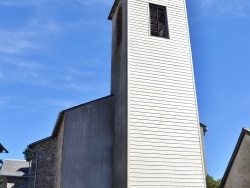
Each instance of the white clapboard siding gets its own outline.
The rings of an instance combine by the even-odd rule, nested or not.
[[[192,58],[191,58],[186,9],[185,0],[128,0],[128,98],[128,187],[175,188],[205,188],[202,150],[200,140],[196,98],[193,75]],[[149,27],[149,3],[166,6],[168,20],[170,39],[168,39],[150,36]]]

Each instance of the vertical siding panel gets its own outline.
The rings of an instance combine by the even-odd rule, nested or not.
[[[186,16],[185,0],[151,0],[150,3],[166,6],[167,10],[170,39],[160,38],[149,35],[149,1],[143,0],[128,0],[128,187],[150,187],[154,188],[158,187],[201,188],[205,188],[202,151],[199,134],[199,124],[193,73],[192,60],[190,47],[188,27]]]

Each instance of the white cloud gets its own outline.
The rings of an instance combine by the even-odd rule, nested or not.
[[[55,107],[58,109],[66,109],[75,105],[76,105],[76,103],[72,101],[67,100],[51,99],[45,99],[44,102],[45,103],[50,106]]]
[[[44,48],[51,43],[50,37],[51,39],[54,34],[64,33],[72,31],[76,31],[79,32],[79,30],[83,31],[89,28],[93,28],[98,25],[100,25],[97,20],[93,19],[88,19],[80,17],[73,20],[69,20],[60,16],[65,14],[62,9],[58,8],[54,8],[53,10],[49,10],[47,7],[54,7],[52,6],[55,2],[49,4],[50,1],[45,1],[49,3],[46,7],[45,4],[41,5],[41,1],[37,0],[37,1],[6,1],[0,2],[3,4],[7,4],[11,6],[18,5],[25,5],[25,4],[33,6],[38,7],[30,17],[20,26],[15,29],[4,28],[4,24],[0,29],[0,53],[13,54],[18,54],[27,53],[35,50],[39,50],[43,47]],[[89,3],[97,3],[100,1],[98,0],[91,0]],[[101,2],[105,4],[110,0],[105,1]],[[84,4],[88,4],[88,0],[87,2],[84,0]],[[80,12],[80,10],[76,10]],[[43,40],[40,39],[43,38]]]
[[[27,40],[26,36],[30,34],[27,33],[25,32],[18,32],[2,31],[1,29],[0,34],[1,38],[0,39],[0,52],[10,54],[15,54],[19,53],[26,48],[31,47],[31,44],[29,40]]]
[[[88,57],[76,56],[79,50],[68,49],[67,45],[62,45],[64,42],[59,42],[60,47],[55,47],[57,42],[66,40],[70,45],[78,47],[78,45],[72,44],[70,39],[75,37],[75,33],[84,35],[84,29],[89,33],[89,28],[93,29],[100,25],[95,18],[88,20],[83,16],[75,17],[76,13],[68,15],[73,19],[68,19],[68,16],[63,16],[67,13],[62,12],[65,7],[61,9],[57,3],[62,4],[64,1],[66,4],[74,2],[67,0],[19,0],[2,0],[0,3],[9,6],[33,6],[35,9],[31,15],[28,15],[27,19],[16,28],[0,27],[0,63],[9,68],[1,70],[0,79],[1,84],[14,83],[37,86],[46,88],[50,90],[65,91],[71,90],[79,93],[97,90],[101,86],[97,82],[93,83],[84,83],[84,80],[88,80],[91,76],[95,80],[91,67],[104,67],[99,59],[92,59]],[[79,0],[74,0],[76,5],[82,4],[81,8],[98,3],[112,6],[113,0],[85,0],[80,2]],[[95,37],[96,41],[89,44],[88,48],[92,47],[98,44],[100,46],[107,40],[103,39],[98,39]],[[47,5],[55,5],[55,10],[52,7]],[[71,12],[76,7],[71,7]],[[78,8],[75,9],[81,13]]]
[[[43,88],[47,88],[47,90],[62,91],[69,91],[82,93],[99,90],[97,89],[102,85],[96,82],[87,82],[87,83],[82,80],[84,77],[88,80],[87,76],[92,74],[93,73],[84,72],[80,72],[76,73],[65,71],[61,69],[57,70],[64,76],[59,76],[58,73],[51,74],[53,67],[47,67],[44,71],[34,68],[32,68],[32,65],[25,64],[27,65],[21,65],[22,66],[21,68],[11,69],[11,71],[7,71],[4,73],[0,72],[0,83],[5,84],[11,83],[15,83],[22,84],[26,86],[35,86]],[[24,70],[26,66],[30,67],[28,68],[24,71]],[[82,76],[76,75],[78,74],[82,74]],[[17,65],[19,67],[20,65]]]
[[[2,0],[1,2],[0,0],[0,4],[7,6],[14,6],[22,4],[22,1],[8,0]]]
[[[224,1],[223,6],[224,4],[224,8],[220,10],[226,13],[230,13],[238,17],[245,18],[250,18],[248,17],[250,10],[250,4],[249,0],[227,0],[229,1]]]
[[[54,1],[48,0],[1,0],[0,4],[7,6],[30,6],[39,7],[44,6],[48,4],[55,4],[68,3],[73,4],[79,2],[85,5],[89,5],[98,4],[104,5],[111,6],[115,0],[52,0]]]
[[[47,3],[50,3],[50,0],[1,0],[0,4],[7,6],[35,6],[37,7]],[[56,2],[56,0],[53,0],[53,2]]]
[[[203,7],[207,7],[212,5],[215,1],[216,0],[201,0],[200,2]]]
[[[12,98],[13,97],[7,96],[0,96],[0,107],[4,106],[8,104],[9,104]]]
[[[96,85],[89,83],[77,83],[73,82],[75,83],[71,83],[66,86],[75,91],[82,92],[90,91],[94,91],[98,89],[98,87],[96,87]]]
[[[76,67],[66,67],[65,70],[67,72],[71,75],[87,76],[92,76],[93,74],[93,72],[81,70],[83,69]]]
[[[82,3],[86,5],[99,4],[103,4],[109,6],[113,5],[111,4],[116,0],[77,0],[77,1]]]
[[[9,57],[7,58],[2,58],[1,60],[2,64],[5,64],[13,66],[12,69],[25,69],[26,71],[33,70],[37,70],[43,68],[44,68],[44,66],[36,62],[34,62],[32,61],[19,58],[15,58]]]
[[[98,90],[101,86],[100,80],[93,82],[86,82],[83,80],[90,80],[91,77],[93,80],[97,73],[92,72],[92,68],[84,68],[84,65],[77,65],[75,64],[71,65],[65,62],[63,64],[67,64],[63,66],[56,66],[56,64],[48,64],[41,62],[37,62],[18,57],[16,58],[8,58],[4,58],[0,60],[1,66],[6,68],[1,68],[0,77],[0,84],[14,84],[12,83],[22,84],[26,86],[35,86],[45,88],[49,90],[60,91],[72,91],[81,93]]]
[[[56,23],[53,23],[52,21],[44,23],[38,22],[40,23],[35,23],[35,20],[31,20],[32,24],[28,25],[25,25],[15,30],[5,29],[1,29],[0,32],[0,37],[1,35],[0,42],[0,53],[15,54],[19,54],[25,52],[23,51],[33,50],[37,49],[42,46],[41,42],[39,45],[38,41],[40,38],[57,31],[57,27]]]
[[[23,84],[34,83],[34,81],[39,80],[41,72],[41,70],[43,70],[46,68],[41,64],[37,63],[30,60],[23,59],[19,57],[3,57],[0,61],[0,62],[2,66],[1,68],[0,83],[5,85],[15,83]]]
[[[215,12],[219,13],[221,15],[237,17],[242,18],[250,18],[249,16],[250,8],[250,1],[248,0],[201,0],[200,3],[201,7],[206,11],[211,12],[209,13]]]

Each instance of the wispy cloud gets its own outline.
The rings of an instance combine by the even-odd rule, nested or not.
[[[22,51],[27,48],[32,47],[32,45],[30,41],[26,38],[29,34],[25,32],[12,32],[0,30],[0,36],[1,34],[0,43],[0,51],[1,53],[14,54],[20,53]]]
[[[23,5],[24,2],[22,1],[8,0],[2,0],[1,2],[0,0],[0,4],[3,5],[8,6],[12,6]]]
[[[88,92],[92,91],[96,91],[100,88],[102,88],[102,80],[96,80],[97,75],[98,75],[97,71],[103,71],[98,69],[94,73],[92,67],[85,68],[84,63],[80,64],[73,64],[71,65],[65,62],[63,63],[64,65],[56,66],[56,63],[52,64],[43,63],[43,61],[39,62],[34,61],[27,59],[19,57],[13,58],[15,57],[6,57],[0,60],[0,84],[8,85],[9,84],[21,84],[25,86],[34,86],[44,88],[55,91],[72,91],[80,93]],[[86,81],[87,80],[94,80],[96,81]]]
[[[32,51],[41,47],[41,42],[39,45],[39,39],[44,36],[56,31],[57,27],[56,24],[55,24],[50,21],[51,22],[41,23],[42,22],[34,24],[35,21],[33,20],[31,25],[25,25],[22,27],[15,30],[7,29],[1,29],[0,32],[0,53],[14,54],[18,54],[22,53],[26,50],[32,50]]]
[[[86,5],[101,4],[107,5],[108,6],[113,5],[111,4],[115,1],[113,0],[77,0],[77,1],[82,3]]]
[[[11,96],[0,96],[0,107],[2,107],[10,103],[10,102],[12,98]]]
[[[249,15],[250,8],[250,4],[249,0],[228,0],[226,1],[224,0],[223,4],[224,8],[221,8],[221,12],[224,13],[230,13],[236,16],[243,18],[250,18],[246,15]]]
[[[200,2],[203,7],[208,7],[212,5],[215,1],[216,0],[201,0]]]
[[[19,68],[24,68],[26,70],[34,70],[42,67],[43,66],[38,63],[25,60],[18,59],[14,58],[6,58],[2,59],[3,61],[3,63],[8,63],[6,64],[12,65]]]
[[[85,71],[81,69],[79,69],[76,67],[72,67],[74,66],[70,67],[65,67],[64,70],[68,72],[70,75],[81,76],[92,76],[94,73],[90,71]]]
[[[102,61],[96,57],[93,58],[85,56],[81,56],[78,49],[80,44],[86,47],[82,51],[86,55],[91,48],[99,49],[103,49],[103,45],[107,43],[106,34],[103,38],[93,37],[97,35],[94,35],[82,38],[92,33],[97,32],[101,24],[94,18],[86,18],[85,14],[87,10],[83,13],[82,9],[89,5],[97,4],[106,5],[112,5],[113,0],[71,0],[53,0],[1,0],[0,4],[7,6],[19,6],[21,7],[26,6],[36,9],[27,16],[23,22],[16,27],[0,27],[0,84],[19,84],[40,87],[55,91],[72,91],[80,93],[99,90],[102,86],[96,75],[98,71],[102,72],[104,67]],[[76,3],[73,7],[61,6],[62,2],[68,4]],[[97,41],[92,41],[89,45],[81,44],[88,42],[90,37]],[[92,68],[97,68],[94,73]],[[78,16],[78,13],[84,15]],[[89,82],[92,79],[96,81]],[[78,7],[80,2],[81,8]],[[68,10],[70,14],[66,14]],[[102,26],[103,31],[105,26]]]
[[[48,0],[31,0],[33,1],[27,0],[1,0],[0,4],[7,6],[24,6],[22,5],[29,6],[40,6],[42,5],[51,2]],[[58,0],[54,0],[55,3]]]
[[[46,106],[48,105],[54,107],[58,109],[66,109],[75,105],[77,104],[73,101],[56,99],[45,99],[43,103],[47,104]]]
[[[95,19],[86,19],[85,16],[79,16],[78,19],[70,19],[64,14],[71,14],[78,11],[80,13],[89,4],[98,3],[110,5],[113,0],[93,0],[89,1],[83,0],[72,0],[76,3],[69,2],[75,7],[66,11],[72,11],[68,13],[63,10],[65,9],[60,7],[61,1],[58,4],[53,1],[41,0],[36,0],[32,1],[28,0],[2,0],[0,4],[11,6],[24,6],[28,5],[34,7],[35,11],[22,25],[15,29],[9,29],[2,27],[0,29],[0,53],[13,54],[20,54],[26,52],[33,51],[40,48],[45,46],[51,43],[50,38],[56,33],[64,33],[73,31],[77,31],[77,32],[86,30],[90,28],[94,28],[101,24]],[[76,6],[80,3],[81,2],[82,6]],[[67,5],[68,0],[65,0]],[[42,37],[45,40],[41,40]]]
[[[33,6],[37,7],[48,4],[48,3],[50,4],[52,3],[51,0],[31,0],[33,1],[27,0],[1,0],[0,4],[7,6],[24,6],[22,5],[29,6]],[[115,0],[62,0],[64,1],[56,0],[52,0],[54,1],[52,2],[57,4],[70,2],[71,4],[74,3],[81,3],[85,5],[88,5],[99,4],[111,6],[114,1]]]
[[[206,11],[216,12],[222,15],[226,15],[231,16],[243,18],[250,18],[247,16],[250,10],[250,1],[248,0],[201,0],[200,3],[201,7]]]

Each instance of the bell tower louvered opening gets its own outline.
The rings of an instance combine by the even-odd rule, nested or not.
[[[149,5],[150,11],[150,32],[152,36],[162,37],[167,38],[169,38],[168,26],[167,22],[167,18],[166,7],[152,4]]]

